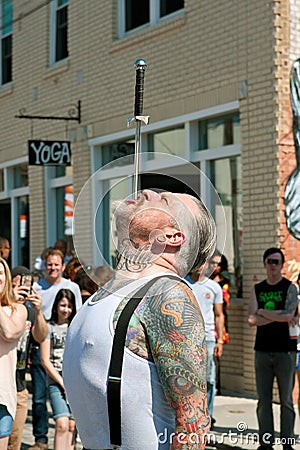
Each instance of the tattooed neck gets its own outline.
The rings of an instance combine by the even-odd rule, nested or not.
[[[152,266],[153,260],[158,255],[154,255],[151,251],[151,243],[140,244],[130,239],[127,238],[122,241],[120,248],[120,260],[117,265],[117,270],[125,270],[132,273],[139,273],[148,268]]]

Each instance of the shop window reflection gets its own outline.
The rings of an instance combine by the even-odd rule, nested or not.
[[[218,248],[227,258],[229,265],[229,271],[231,275],[231,286],[232,296],[242,298],[242,275],[243,271],[242,260],[242,238],[243,234],[242,211],[241,171],[241,164],[240,157],[227,158],[215,160],[211,162],[211,180],[215,187],[221,200],[226,219],[226,228],[227,228],[225,245],[224,249]],[[215,210],[216,220],[218,224],[218,212],[216,206]]]
[[[13,188],[19,188],[28,186],[28,163],[24,163],[13,167]]]

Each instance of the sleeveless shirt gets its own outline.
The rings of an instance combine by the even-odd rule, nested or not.
[[[259,351],[272,352],[283,352],[296,351],[296,339],[291,339],[289,336],[289,327],[287,322],[272,322],[272,323],[260,326],[257,327],[256,340],[254,349]],[[265,280],[260,283],[255,285],[255,290],[258,306],[259,309],[272,310],[284,310],[288,291],[291,282],[289,280],[283,277],[277,284],[273,285],[270,284]]]
[[[113,321],[114,312],[121,301],[125,296],[129,296],[153,277],[144,277],[131,283],[117,292],[97,301],[94,294],[81,308],[71,323],[68,331],[64,355],[63,368],[63,374],[68,400],[75,418],[80,436],[85,448],[94,449],[110,449],[109,424],[107,402],[107,380],[114,334]],[[172,437],[175,427],[175,410],[168,405],[155,365],[133,353],[125,347],[122,376],[121,398],[122,420],[122,450],[169,450]]]

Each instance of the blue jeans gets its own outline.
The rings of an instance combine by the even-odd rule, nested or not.
[[[257,411],[259,430],[260,445],[271,445],[274,441],[274,426],[272,406],[272,395],[274,378],[276,377],[278,385],[280,401],[280,435],[281,439],[294,438],[294,429],[295,413],[293,404],[292,393],[294,385],[295,366],[296,358],[296,352],[267,352],[255,351],[255,360],[256,382],[258,398]]]
[[[206,341],[207,357],[206,356],[207,366],[207,391],[208,409],[211,419],[213,416],[213,409],[215,393],[216,385],[216,366],[214,356],[215,341]]]
[[[41,364],[40,357],[40,349],[39,347],[32,350],[31,355],[32,360],[31,365],[30,371],[32,380],[32,413],[33,433],[36,442],[48,443],[47,435],[48,431],[48,426],[47,397],[46,377],[46,373],[44,369]]]
[[[53,415],[53,419],[55,420],[61,417],[66,417],[73,418],[70,408],[66,400],[66,396],[62,388],[57,384],[49,384],[48,389],[49,397],[52,409]]]

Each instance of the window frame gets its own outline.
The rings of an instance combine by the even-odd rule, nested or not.
[[[59,6],[58,3],[59,0],[51,0],[51,6],[50,21],[51,19],[50,28],[50,66],[58,64],[68,59],[69,54],[68,49],[68,17],[67,20],[67,26],[66,24],[67,30],[66,43],[65,43],[67,50],[67,56],[61,59],[57,59],[57,53],[56,49],[57,39],[57,15],[58,11],[67,8],[68,13],[69,1],[70,0],[66,0],[64,4]]]
[[[28,157],[24,156],[4,163],[0,163],[0,169],[3,170],[4,188],[0,193],[0,201],[9,201],[11,214],[10,220],[11,222],[11,234],[10,241],[12,249],[10,257],[11,257],[11,266],[13,267],[22,264],[20,257],[21,242],[19,234],[20,234],[19,199],[26,196],[30,203],[29,190],[29,184],[21,187],[15,187],[13,181],[13,174],[16,167],[28,163]],[[30,244],[29,242],[28,254],[30,254]],[[29,221],[27,223],[29,233]],[[27,221],[31,218],[27,217]]]
[[[177,10],[169,14],[163,15],[165,16],[160,17],[160,0],[149,0],[149,22],[143,24],[135,28],[126,31],[126,0],[118,0],[119,5],[118,6],[118,12],[119,10],[118,18],[118,22],[119,30],[118,34],[120,39],[126,36],[137,32],[148,27],[153,26],[161,22],[169,19],[180,14],[184,11],[184,7]]]
[[[0,86],[4,86],[12,82],[12,58],[13,52],[12,48],[13,30],[13,2],[12,0],[10,1],[11,5],[11,22],[10,31],[6,32],[3,32],[3,27],[4,29],[3,22],[3,18],[2,14],[3,10],[3,4],[5,0],[1,0],[0,19],[0,35],[1,39],[0,52]],[[6,40],[8,39],[10,43],[11,49],[10,55],[7,56],[3,54],[3,45],[5,40]],[[4,69],[6,66],[4,59],[5,57],[5,60],[10,59],[9,63],[10,79],[4,81]]]

